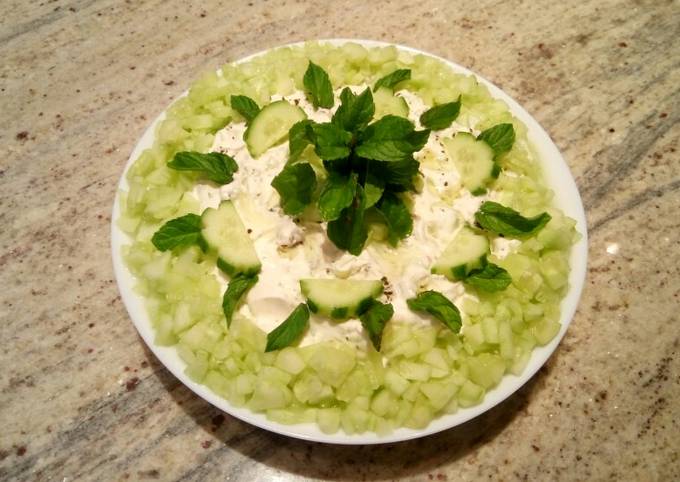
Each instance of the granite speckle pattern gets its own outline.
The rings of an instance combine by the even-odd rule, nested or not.
[[[4,1],[0,33],[0,225],[0,422],[0,479],[13,481],[74,480],[425,480],[680,480],[680,255],[678,211],[680,207],[680,43],[680,8],[676,0],[636,0],[505,2],[400,1],[287,1],[215,2],[80,0],[24,2]],[[129,153],[150,120],[203,71],[267,47],[297,40],[328,37],[372,38],[410,45],[448,58],[469,67],[501,86],[539,120],[560,147],[578,182],[587,211],[590,233],[589,274],[580,307],[563,343],[549,362],[521,391],[490,412],[462,426],[419,441],[375,447],[335,447],[298,441],[264,432],[221,413],[188,391],[156,361],[137,335],[120,300],[113,278],[109,249],[110,212],[116,185]]]

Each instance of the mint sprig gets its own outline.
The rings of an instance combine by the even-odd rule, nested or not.
[[[250,123],[255,116],[259,113],[260,109],[258,105],[254,100],[247,96],[243,95],[232,95],[230,99],[230,103],[232,108],[238,112],[245,118],[247,123]]]
[[[167,163],[168,168],[180,171],[191,171],[200,173],[209,180],[221,185],[230,183],[233,179],[233,174],[238,170],[238,166],[235,160],[231,157],[225,154],[217,152],[204,153],[189,151],[176,152],[172,160]]]
[[[239,274],[230,279],[228,286],[223,295],[222,307],[228,327],[230,325],[232,318],[234,312],[244,295],[257,283],[258,279],[257,275],[248,276],[244,274]]]
[[[308,126],[313,122],[311,120],[305,119],[294,124],[289,131],[289,163],[295,162],[300,156],[307,146],[311,144],[307,131]]]
[[[407,299],[407,304],[410,309],[414,311],[422,311],[431,315],[443,323],[456,334],[460,331],[462,324],[460,313],[457,307],[446,297],[442,293],[432,290],[420,292],[415,298]]]
[[[399,83],[403,81],[411,79],[411,69],[398,69],[383,77],[376,82],[373,89],[374,92],[383,87],[387,88],[392,89]]]
[[[373,299],[370,304],[359,316],[362,325],[367,332],[372,343],[376,350],[380,351],[381,347],[382,335],[386,324],[392,317],[394,313],[393,305],[389,304],[384,304]]]
[[[393,245],[411,234],[413,223],[411,214],[403,199],[404,193],[415,190],[413,179],[418,174],[419,162],[413,157],[426,143],[430,133],[428,129],[418,130],[409,119],[389,114],[374,122],[375,106],[370,87],[357,95],[346,87],[340,94],[340,103],[330,122],[318,123],[308,120],[297,123],[289,130],[289,162],[272,184],[279,192],[284,213],[297,216],[308,204],[315,203],[323,220],[328,221],[327,235],[336,246],[355,255],[360,254],[367,239],[369,223],[380,222],[388,226],[389,240]],[[329,174],[318,190],[312,181],[313,171],[310,167],[293,169],[303,150],[311,144]],[[323,69],[311,62],[303,80],[310,95],[326,90]],[[378,82],[383,86],[393,87],[397,83],[410,77],[410,71],[396,72]],[[294,175],[303,175],[305,179],[295,180]]]
[[[448,128],[459,115],[461,104],[461,97],[459,96],[457,101],[434,106],[422,114],[419,120],[423,127],[433,130],[440,130]]]
[[[310,61],[303,78],[303,84],[310,97],[315,108],[331,108],[334,104],[333,88],[328,75],[322,68]]]
[[[468,285],[489,292],[501,291],[505,289],[511,284],[512,280],[511,276],[504,268],[492,263],[485,262],[482,268],[475,269],[468,273],[463,282]]]
[[[401,198],[392,192],[387,192],[382,197],[376,207],[378,211],[383,217],[388,228],[388,239],[391,245],[396,246],[399,240],[403,239],[411,234],[413,227],[413,220],[407,207]]]
[[[492,201],[487,201],[481,204],[479,209],[475,214],[475,219],[478,225],[487,230],[503,236],[509,237],[520,238],[528,237],[535,234],[539,231],[550,221],[551,217],[546,211],[534,217],[530,218],[525,217],[513,209]]]
[[[366,128],[363,132],[359,144],[356,149],[356,154],[367,159],[382,161],[395,162],[403,161],[412,158],[413,154],[421,149],[427,141],[429,134],[429,130],[416,131],[413,123],[408,119],[392,115],[386,115]]]
[[[515,133],[513,125],[510,123],[503,123],[494,126],[480,133],[480,135],[476,138],[485,142],[491,147],[494,152],[494,157],[497,158],[503,154],[511,150],[515,140]]]
[[[327,221],[331,221],[339,218],[343,210],[351,205],[355,197],[357,186],[357,175],[344,176],[338,173],[332,172],[329,177],[320,193],[318,204],[320,214],[323,220]]]
[[[304,209],[310,203],[317,184],[314,171],[308,163],[300,163],[296,164],[289,164],[273,179],[271,184],[279,194],[283,211],[287,214],[293,216],[300,214]]]
[[[338,218],[328,223],[327,230],[327,234],[329,238],[337,247],[357,256],[361,253],[368,235],[368,229],[365,222],[366,198],[361,186],[357,185],[355,196],[350,206],[342,211]]]
[[[203,251],[207,251],[207,246],[201,235],[202,224],[201,220],[201,216],[194,214],[188,214],[177,218],[173,219],[165,223],[152,237],[151,242],[158,250],[163,251],[195,244],[199,246]]]
[[[302,335],[308,326],[310,314],[306,304],[302,303],[297,306],[285,320],[271,332],[267,336],[267,342],[265,352],[268,352],[284,348],[296,342]]]

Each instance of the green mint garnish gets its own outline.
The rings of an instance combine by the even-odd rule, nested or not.
[[[267,342],[265,352],[268,352],[284,348],[294,343],[301,337],[308,325],[310,315],[309,310],[306,304],[300,303],[280,325],[267,335]]]
[[[496,158],[511,150],[515,140],[515,133],[513,125],[509,123],[503,123],[492,127],[480,133],[477,139],[486,142],[493,150]]]
[[[256,102],[252,99],[244,95],[232,95],[230,99],[231,107],[238,112],[245,118],[247,123],[251,123],[249,122],[260,112],[260,108]]]
[[[362,133],[360,142],[356,149],[356,154],[367,159],[392,162],[403,161],[412,157],[414,153],[421,149],[427,141],[429,134],[429,130],[415,131],[415,127],[411,121],[405,118],[392,115],[386,115],[366,128]]]
[[[303,84],[310,97],[315,108],[323,107],[324,108],[329,108],[333,107],[334,103],[333,89],[328,74],[322,68],[310,61],[303,78]]]
[[[411,78],[411,69],[399,69],[385,76],[378,80],[374,86],[373,91],[376,92],[379,88],[384,87],[392,89],[399,83],[403,81],[407,80]]]
[[[457,307],[447,298],[439,292],[432,290],[419,293],[415,298],[407,299],[407,304],[410,309],[414,311],[423,311],[428,313],[443,323],[456,334],[460,331],[462,324],[460,313]]]
[[[312,122],[311,120],[305,119],[294,124],[289,131],[289,163],[295,162],[300,156],[306,147],[312,143],[307,133],[307,128]]]
[[[296,164],[289,164],[273,179],[271,184],[279,194],[283,211],[287,214],[293,216],[300,214],[311,201],[316,187],[316,178],[313,168],[307,163],[300,163]]]
[[[415,191],[413,179],[417,175],[420,163],[413,157],[426,143],[430,133],[427,129],[418,131],[409,119],[388,115],[372,123],[375,107],[371,90],[367,88],[357,96],[346,87],[340,95],[341,103],[329,123],[318,123],[308,120],[295,124],[289,131],[290,162],[271,184],[279,191],[284,212],[292,215],[300,214],[307,204],[315,203],[323,220],[328,221],[327,235],[336,246],[355,255],[359,255],[366,242],[369,222],[381,222],[388,226],[389,240],[393,245],[411,233],[413,224],[411,215],[399,192]],[[301,153],[310,143],[329,174],[317,198],[313,199],[316,192],[312,167],[304,168],[306,172],[292,170]],[[307,177],[298,181],[294,178],[298,173]],[[395,74],[394,80],[406,74]],[[310,72],[317,72],[311,63]]]
[[[365,89],[358,97],[347,87],[343,89],[340,95],[341,104],[336,111],[332,118],[332,123],[349,132],[355,132],[366,127],[372,119],[375,112],[375,107],[372,94],[369,88]]]
[[[352,140],[352,134],[332,123],[311,123],[307,128],[308,137],[311,138],[315,145],[315,152],[322,160],[331,160],[342,159],[348,157],[350,153],[350,144]]]
[[[243,274],[239,274],[231,278],[223,296],[222,307],[228,327],[230,325],[234,311],[240,302],[242,298],[258,281],[258,276],[254,275],[248,276]]]
[[[204,251],[208,250],[205,242],[202,237],[201,232],[202,227],[201,216],[194,214],[188,214],[181,217],[173,219],[167,222],[153,235],[151,240],[153,245],[160,251],[164,251],[178,247],[196,244]]]
[[[392,246],[396,246],[399,240],[403,239],[411,234],[413,227],[413,220],[407,207],[399,196],[391,192],[387,192],[382,197],[376,206],[378,211],[383,217],[388,228],[388,240]]]
[[[439,130],[448,128],[457,117],[460,111],[461,103],[461,97],[459,96],[458,101],[446,103],[431,108],[422,114],[420,118],[420,122],[423,127],[433,130]]]
[[[463,281],[466,284],[483,290],[489,292],[501,291],[507,288],[511,284],[512,280],[510,275],[504,268],[492,263],[485,263],[483,267],[478,269],[472,270]]]
[[[362,325],[369,335],[370,340],[377,351],[380,351],[381,346],[382,334],[386,324],[392,317],[394,313],[393,305],[389,304],[384,304],[373,299],[370,304],[359,316]]]
[[[479,209],[475,214],[475,219],[478,225],[487,230],[503,236],[512,237],[527,237],[537,233],[550,221],[551,217],[548,213],[544,212],[532,218],[523,217],[519,212],[495,202],[487,201],[481,204]]]
[[[327,234],[330,240],[339,248],[347,251],[354,255],[359,255],[361,252],[367,239],[368,231],[365,221],[365,197],[362,186],[357,184],[356,193],[351,205],[342,211],[339,217],[335,220],[329,222],[327,228]]]
[[[205,153],[184,151],[176,153],[173,159],[168,162],[167,166],[172,169],[180,171],[192,171],[200,173],[209,180],[221,185],[230,183],[233,179],[233,174],[238,170],[238,166],[235,160],[231,157],[225,154],[217,152]]]
[[[318,206],[322,219],[326,221],[331,221],[339,218],[343,210],[351,205],[355,196],[357,187],[357,176],[353,174],[349,176],[343,176],[342,174],[331,172],[323,187],[319,196]]]

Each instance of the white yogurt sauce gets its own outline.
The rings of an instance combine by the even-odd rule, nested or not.
[[[466,294],[463,284],[451,282],[443,276],[430,274],[430,267],[465,222],[473,222],[475,213],[483,201],[495,196],[473,196],[460,186],[459,174],[446,155],[441,139],[462,131],[470,132],[471,128],[455,123],[445,130],[433,132],[426,145],[416,156],[421,162],[421,169],[425,182],[423,190],[413,198],[413,233],[395,248],[382,243],[368,244],[358,257],[336,248],[326,235],[326,223],[306,223],[299,225],[281,211],[278,194],[270,183],[284,166],[288,156],[288,143],[271,148],[257,159],[250,157],[243,138],[245,123],[232,123],[217,133],[211,150],[225,153],[233,157],[239,166],[232,183],[219,187],[207,184],[197,184],[191,193],[199,200],[201,210],[210,207],[216,208],[222,200],[232,200],[250,234],[262,265],[258,283],[250,290],[239,311],[266,332],[271,331],[287,317],[297,304],[304,302],[298,285],[301,278],[320,278],[387,279],[388,285],[382,298],[392,303],[395,311],[394,320],[430,325],[433,321],[409,310],[405,301],[423,289],[437,289],[459,306]],[[370,343],[359,320],[353,319],[340,323],[312,314],[311,324],[300,345],[306,345],[329,339],[345,340],[360,347]],[[301,107],[309,118],[317,122],[329,122],[335,109],[314,109],[302,91],[287,96],[273,95],[271,101],[284,99]],[[419,97],[409,91],[399,91],[410,107],[409,118],[420,128],[419,117],[428,108]],[[501,258],[516,249],[520,242],[499,238],[492,243],[492,253]],[[225,289],[229,280],[216,271],[216,276]],[[366,86],[349,86],[357,94]]]

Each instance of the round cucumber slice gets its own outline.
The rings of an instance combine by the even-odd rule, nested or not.
[[[311,311],[337,319],[345,319],[356,317],[361,310],[368,302],[382,293],[383,285],[380,280],[327,279],[302,279],[300,283],[302,293],[307,299]]]
[[[231,201],[223,201],[217,209],[207,208],[202,215],[202,221],[203,227],[201,233],[209,247],[217,253],[218,257],[217,264],[220,269],[231,276],[241,273],[249,275],[259,273],[261,265],[253,244],[241,219]]]
[[[307,117],[304,111],[300,108],[291,104],[284,100],[272,102],[272,103],[264,107],[260,111],[251,121],[244,135],[245,142],[252,157],[257,158],[270,148],[282,142],[286,137],[291,127],[296,123],[303,120]]]
[[[448,157],[453,161],[461,177],[461,181],[464,187],[474,194],[480,193],[484,192],[485,188],[494,178],[494,151],[485,142],[476,140],[470,133],[459,132],[452,138],[442,140]]]
[[[489,241],[485,236],[477,234],[467,227],[463,227],[456,236],[446,248],[442,254],[432,267],[432,272],[436,274],[441,274],[452,280],[463,280],[471,270],[481,267],[482,260],[489,252]]]

